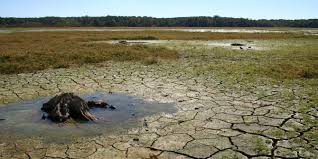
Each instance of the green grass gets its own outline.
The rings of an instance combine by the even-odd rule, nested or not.
[[[254,142],[255,146],[255,150],[259,153],[263,153],[265,154],[269,152],[270,152],[270,150],[266,144],[266,140],[265,142],[264,139],[260,138],[256,138]],[[269,140],[269,144],[271,143]]]
[[[234,50],[222,48],[203,48],[188,50],[190,52],[194,52],[192,57],[202,58],[203,63],[199,63],[193,67],[194,73],[200,74],[217,73],[221,76],[234,76],[234,77],[254,80],[258,78],[269,78],[275,80],[309,79],[318,79],[318,45],[314,44],[308,44],[310,45],[294,46],[290,45],[282,48],[264,51],[240,50]],[[218,71],[222,69],[222,72]]]

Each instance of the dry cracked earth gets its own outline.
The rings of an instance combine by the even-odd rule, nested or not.
[[[280,88],[269,88],[264,96],[260,96],[255,92],[235,93],[224,86],[223,82],[212,76],[194,76],[186,71],[190,64],[186,61],[179,60],[179,63],[171,62],[162,62],[158,65],[147,66],[133,63],[106,63],[100,66],[85,66],[77,68],[48,70],[34,73],[11,75],[1,75],[0,86],[0,103],[10,103],[18,101],[33,99],[40,96],[50,96],[62,92],[74,92],[82,94],[98,91],[113,92],[119,92],[141,97],[149,101],[158,101],[162,103],[174,102],[178,110],[175,114],[159,114],[141,119],[138,127],[132,128],[122,133],[105,133],[100,136],[79,139],[71,143],[66,144],[48,143],[44,142],[39,138],[17,139],[11,139],[0,141],[0,158],[39,158],[43,159],[58,158],[92,158],[96,159],[119,158],[150,158],[154,159],[177,158],[209,158],[213,159],[234,158],[251,158],[255,159],[278,158],[317,158],[318,152],[318,147],[316,139],[310,138],[310,134],[317,132],[317,125],[308,126],[299,112],[290,105],[286,105],[284,100],[278,100],[280,93]],[[311,118],[317,118],[317,111],[309,113]]]

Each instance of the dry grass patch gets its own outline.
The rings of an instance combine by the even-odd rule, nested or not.
[[[178,55],[177,51],[172,50],[162,47],[155,47],[140,45],[135,45],[131,46],[125,45],[99,44],[86,44],[81,42],[86,38],[84,36],[80,39],[71,35],[67,35],[60,34],[56,35],[53,33],[15,33],[13,34],[0,35],[0,73],[5,74],[28,72],[50,68],[64,68],[86,64],[98,63],[111,60],[116,61],[143,61],[150,58],[155,59],[162,59],[166,60],[177,59]]]
[[[0,73],[4,74],[28,72],[50,68],[61,68],[86,64],[97,63],[110,60],[119,61],[145,61],[145,64],[152,64],[161,59],[177,59],[178,55],[177,51],[171,50],[163,47],[132,45],[134,46],[91,43],[86,43],[86,42],[118,39],[137,40],[143,40],[147,39],[153,40],[157,39],[164,40],[208,40],[231,39],[291,39],[303,37],[304,35],[297,34],[269,33],[215,33],[207,32],[201,33],[193,32],[167,31],[157,31],[152,30],[148,31],[129,31],[107,32],[93,32],[89,31],[69,32],[22,32],[6,34],[0,34]],[[309,37],[313,39],[318,37]]]

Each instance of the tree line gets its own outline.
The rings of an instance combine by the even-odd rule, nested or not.
[[[310,19],[288,20],[281,19],[273,20],[269,20],[263,19],[257,20],[242,18],[236,18],[215,16],[211,17],[206,16],[194,17],[165,18],[144,17],[128,16],[115,16],[93,17],[86,16],[82,17],[51,17],[29,18],[1,17],[0,18],[0,27],[83,27],[149,27],[297,27],[314,28],[318,28],[318,19]]]

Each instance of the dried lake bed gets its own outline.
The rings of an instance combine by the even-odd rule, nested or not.
[[[304,49],[317,44],[317,40],[309,39],[305,40],[295,39],[292,40],[259,40],[187,41],[142,41],[149,45],[157,45],[179,50],[181,57],[177,60],[159,60],[156,64],[148,65],[137,62],[118,62],[110,61],[95,65],[85,65],[78,67],[51,69],[29,73],[1,75],[0,86],[0,102],[4,105],[15,103],[35,100],[39,97],[49,97],[61,92],[74,92],[83,96],[100,92],[117,92],[124,95],[124,99],[129,102],[129,97],[137,97],[146,103],[174,103],[166,105],[169,111],[159,110],[167,113],[152,113],[144,115],[137,119],[130,128],[113,131],[102,130],[101,134],[88,136],[83,135],[68,142],[54,142],[45,140],[39,135],[30,136],[26,138],[20,138],[8,133],[0,132],[0,158],[147,158],[258,158],[314,158],[318,155],[317,144],[317,109],[313,106],[317,104],[314,99],[317,88],[314,78],[279,81],[261,76],[255,81],[250,75],[249,64],[263,66],[263,61],[273,63],[277,60],[284,60],[285,56],[274,56],[271,51],[294,46]],[[232,49],[231,43],[235,42],[247,44],[251,43],[252,47],[262,47],[270,49],[258,50],[248,50]],[[237,62],[245,67],[243,73],[236,67]],[[107,101],[117,101],[106,93]],[[226,68],[238,73],[228,74]],[[0,114],[7,114],[11,111],[2,111]],[[53,125],[58,130],[64,128]],[[8,108],[1,106],[0,111]],[[302,107],[307,104],[312,106]]]

